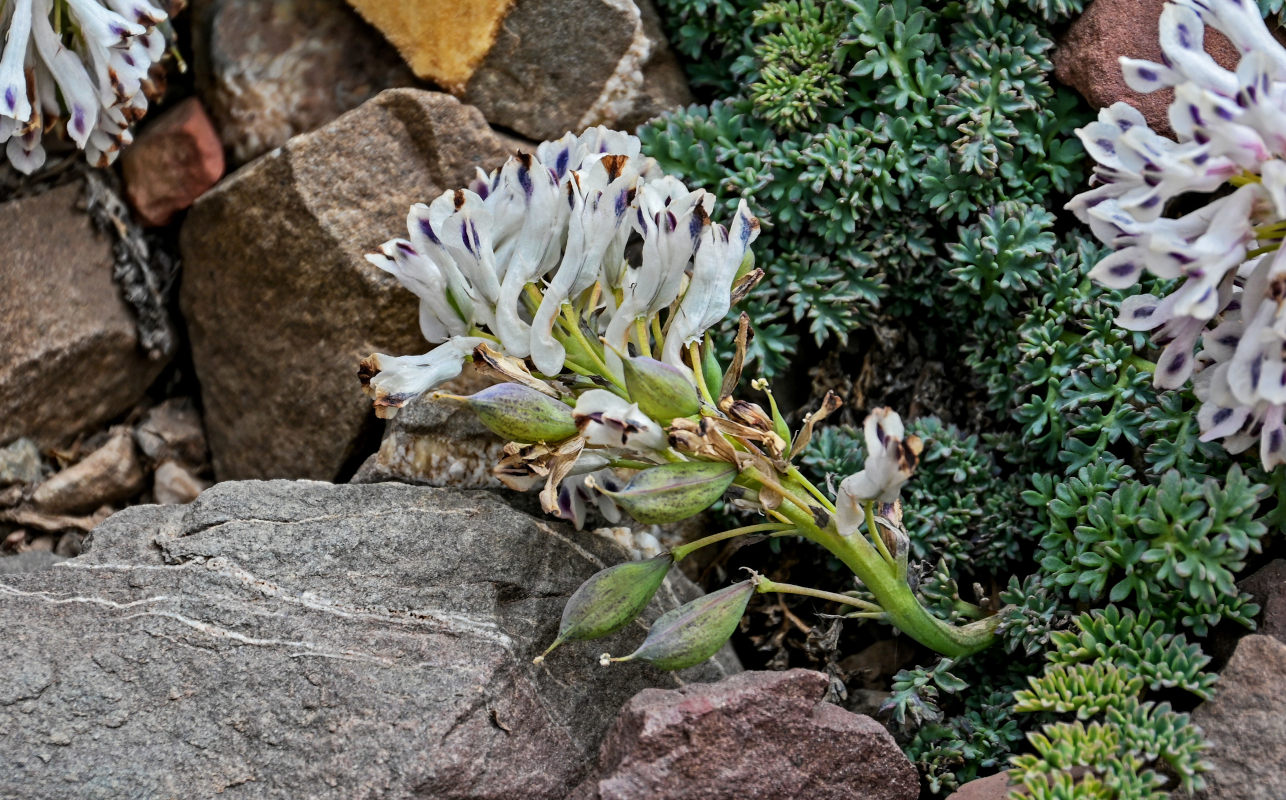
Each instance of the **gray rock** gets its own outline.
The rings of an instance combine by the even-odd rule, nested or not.
[[[501,24],[491,47],[468,81],[461,98],[481,109],[489,121],[536,140],[551,139],[598,124],[629,129],[665,110],[691,102],[692,97],[649,0],[518,0]]]
[[[352,479],[352,483],[373,483],[391,480],[421,485],[461,488],[500,488],[501,484],[492,473],[492,468],[500,460],[505,442],[485,427],[471,411],[457,403],[434,399],[427,392],[412,400],[387,423],[378,451],[368,458]],[[466,395],[485,387],[485,382],[473,383],[467,368],[465,374],[455,380],[447,391]]]
[[[42,468],[39,448],[34,442],[24,437],[16,440],[0,450],[0,487],[16,483],[27,484],[38,482],[42,475]]]
[[[422,353],[430,348],[419,333],[417,299],[363,257],[394,236],[404,236],[408,208],[471,181],[477,168],[498,166],[511,152],[516,142],[493,133],[478,111],[445,94],[403,89],[388,91],[318,130],[295,138],[284,147],[237,171],[195,202],[180,235],[185,274],[179,297],[191,338],[194,364],[201,386],[207,437],[216,479],[295,477],[331,480],[360,464],[362,437],[376,433],[370,400],[362,394],[357,375],[358,361],[375,351],[398,355]]]
[[[1241,639],[1232,657],[1221,674],[1214,698],[1198,707],[1192,714],[1192,721],[1203,730],[1210,747],[1204,756],[1214,767],[1206,776],[1207,788],[1198,794],[1199,800],[1280,800],[1286,796],[1286,644],[1270,636],[1250,635]]]
[[[198,87],[236,166],[285,143],[291,137],[320,127],[387,88],[415,85],[415,79],[392,48],[341,0],[192,0],[192,26]]]
[[[693,685],[676,690],[645,689],[626,705],[604,742],[600,755],[600,774],[579,787],[574,800],[718,800],[807,798],[813,800],[915,800],[919,795],[918,773],[883,726],[869,717],[853,714],[822,700],[831,681],[825,674],[796,668],[785,672],[744,672],[714,684]]]
[[[25,435],[42,445],[59,446],[132,408],[164,365],[163,359],[151,360],[140,348],[135,321],[112,278],[114,259],[110,238],[96,234],[83,207],[84,185],[77,181],[35,196],[0,204],[6,256],[0,260],[0,396],[0,443]]]
[[[47,569],[67,559],[48,550],[31,550],[26,552],[0,557],[0,575],[34,572]]]
[[[564,600],[586,576],[621,557],[620,551],[602,539],[511,510],[490,493],[391,485],[361,486],[277,481],[217,484],[190,506],[136,506],[98,526],[84,555],[46,572],[0,578],[0,662],[8,665],[0,690],[1,796],[39,797],[43,800],[137,797],[232,798],[561,798],[591,770],[600,740],[620,705],[644,687],[718,678],[736,667],[711,664],[677,677],[633,665],[601,669],[595,656],[604,649],[626,649],[644,635],[642,622],[605,641],[565,645],[538,667],[530,661],[554,635]],[[691,585],[672,579],[646,615],[650,619],[692,593]]]

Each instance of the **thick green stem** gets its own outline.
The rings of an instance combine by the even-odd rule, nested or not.
[[[994,616],[980,621],[957,627],[936,618],[921,605],[909,586],[897,573],[896,565],[889,563],[861,533],[847,537],[838,533],[832,521],[823,528],[818,525],[813,510],[799,504],[797,496],[793,494],[775,510],[797,528],[800,534],[825,548],[846,565],[875,597],[889,622],[920,643],[948,657],[957,658],[985,649],[995,641],[995,629],[1001,619]],[[764,479],[755,470],[751,469],[742,474],[755,482]]]

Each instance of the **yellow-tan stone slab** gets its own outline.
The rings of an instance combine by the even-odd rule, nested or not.
[[[456,93],[460,93],[482,59],[490,49],[513,0],[349,0],[350,5],[394,44],[418,78],[432,81]]]

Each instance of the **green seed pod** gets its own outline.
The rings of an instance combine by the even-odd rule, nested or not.
[[[724,462],[691,461],[665,464],[643,470],[635,475],[622,490],[615,492],[598,487],[600,491],[607,495],[639,522],[650,524],[677,522],[688,518],[706,509],[719,499],[736,478],[737,470],[734,465]]]
[[[715,399],[719,399],[723,381],[723,371],[716,355],[710,334],[706,332],[704,344],[701,350],[702,354],[702,371],[710,396]]]
[[[649,357],[635,357],[622,359],[625,381],[631,398],[646,415],[661,424],[667,424],[676,417],[687,417],[699,413],[701,400],[696,389],[682,370]]]
[[[585,581],[569,599],[564,609],[557,638],[538,659],[537,663],[556,647],[567,641],[591,640],[612,634],[628,624],[646,607],[660,586],[673,563],[673,557],[667,553],[644,561],[628,562],[601,570]]]
[[[552,442],[575,436],[577,430],[571,407],[534,389],[517,383],[502,383],[487,388],[471,396],[458,398],[468,406],[489,429],[504,438],[518,443]]]
[[[615,660],[620,661],[641,660],[663,670],[676,670],[696,665],[713,656],[734,632],[755,590],[754,581],[747,580],[699,598],[664,614],[655,622],[645,640],[633,654]]]

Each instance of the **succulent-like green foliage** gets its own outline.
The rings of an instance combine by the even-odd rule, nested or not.
[[[1056,483],[1047,475],[1035,478],[1035,489],[1026,494],[1030,503],[1047,509],[1051,526],[1042,541],[1042,569],[1075,600],[1125,602],[1168,610],[1178,621],[1200,635],[1224,617],[1249,625],[1258,609],[1236,587],[1233,575],[1244,567],[1247,554],[1258,551],[1267,527],[1254,518],[1264,486],[1252,484],[1240,467],[1233,466],[1222,480],[1184,477],[1172,469],[1156,484],[1145,484],[1136,480],[1102,481],[1111,466],[1105,463],[1083,468],[1066,482]]]
[[[1169,796],[1166,775],[1177,776],[1180,788],[1190,791],[1203,786],[1201,774],[1210,768],[1200,757],[1205,744],[1187,714],[1174,711],[1169,703],[1142,699],[1148,689],[1181,688],[1207,700],[1215,677],[1201,671],[1209,659],[1181,636],[1165,633],[1161,623],[1111,607],[1076,618],[1077,632],[1053,633],[1056,648],[1043,675],[1029,679],[1029,688],[1015,693],[1016,711],[1057,717],[1028,738],[1035,752],[1013,758],[1020,784],[1034,797],[1163,800]]]
[[[767,277],[746,302],[754,337],[749,351],[762,375],[797,370],[800,348],[839,349],[838,364],[856,370],[864,340],[852,332],[877,321],[923,343],[982,410],[973,417],[908,420],[907,430],[925,440],[918,471],[901,490],[912,571],[923,605],[950,621],[998,608],[1001,648],[954,662],[925,662],[896,676],[888,710],[893,726],[934,794],[1002,767],[1012,750],[1028,747],[1022,767],[1032,798],[1161,798],[1160,775],[1178,775],[1186,786],[1199,778],[1199,735],[1181,715],[1148,693],[1181,690],[1205,699],[1214,683],[1198,641],[1224,620],[1251,626],[1257,608],[1235,585],[1236,576],[1286,523],[1286,469],[1266,474],[1255,462],[1199,439],[1194,393],[1153,387],[1157,350],[1144,335],[1115,325],[1121,302],[1140,291],[1165,296],[1172,288],[1151,277],[1125,292],[1105,289],[1087,276],[1106,253],[1061,207],[1086,184],[1083,151],[1070,131],[1090,118],[1073,93],[1050,82],[1051,32],[1086,5],[1079,0],[809,0],[707,3],[661,0],[670,30],[714,102],[669,114],[641,130],[646,151],[669,169],[731,201],[744,196],[766,224],[756,252]],[[817,429],[801,464],[818,485],[861,468],[864,450],[861,432],[838,426]],[[1283,0],[1259,0],[1262,12],[1286,17]],[[1017,691],[1033,713],[1013,714]],[[1019,734],[1047,725],[1024,746]]]
[[[935,4],[912,0],[785,0],[781,2],[680,3],[661,2],[679,51],[703,64],[693,77],[719,87],[720,101],[667,115],[639,131],[647,152],[671,172],[731,200],[743,195],[768,226],[756,252],[768,278],[750,299],[758,360],[768,377],[784,368],[801,324],[816,342],[843,342],[854,328],[868,322],[883,308],[907,311],[960,294],[986,294],[986,317],[975,319],[971,336],[988,337],[993,323],[1007,324],[1018,301],[1015,291],[1037,283],[1040,266],[1054,247],[1053,216],[1044,209],[1049,196],[1071,193],[1082,181],[1082,151],[1070,132],[1084,117],[1071,93],[1050,84],[1046,23],[1079,9],[1079,3],[1060,2]],[[740,38],[729,26],[749,24]],[[960,309],[972,320],[975,302]],[[728,78],[714,76],[722,64]]]

